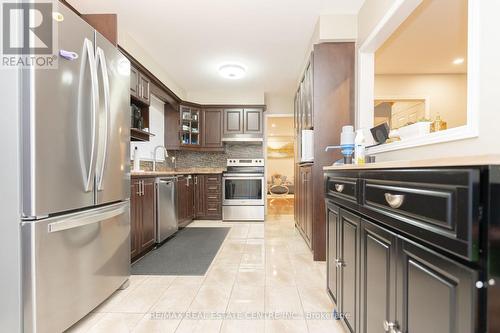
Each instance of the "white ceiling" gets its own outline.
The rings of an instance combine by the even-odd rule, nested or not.
[[[291,94],[295,89],[296,81],[301,71],[315,26],[320,14],[332,14],[357,13],[364,0],[170,0],[166,1],[152,0],[68,0],[81,13],[118,13],[119,32],[125,31],[145,49],[185,91],[216,91],[233,90]],[[247,66],[247,78],[238,81],[223,79],[217,73],[218,66],[226,62],[237,62]]]
[[[376,52],[376,74],[411,74],[466,73],[467,67],[466,60],[461,66],[452,64],[453,60],[460,57],[467,60],[467,0],[424,0],[422,4],[405,20],[391,36]]]

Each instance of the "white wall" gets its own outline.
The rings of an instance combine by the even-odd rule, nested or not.
[[[223,91],[188,91],[186,95],[186,100],[192,102],[202,104],[253,104],[260,105],[264,104],[264,91],[237,91],[239,90],[231,91],[225,90]]]
[[[357,15],[353,15],[347,14],[343,15],[335,14],[330,14],[326,15],[321,15],[319,19],[319,41],[323,42],[330,41],[352,41],[356,40],[357,36]]]
[[[265,114],[292,114],[293,116],[294,110],[294,96],[283,95],[277,94],[266,94],[265,97],[266,110]]]
[[[169,75],[152,57],[142,46],[125,31],[121,30],[123,31],[119,31],[118,38],[118,44],[122,47],[129,53],[138,61],[152,73],[164,84],[170,89],[179,97],[182,99],[185,99],[186,93],[183,88],[178,85]]]
[[[438,113],[444,121],[448,122],[448,128],[461,126],[466,124],[467,102],[467,76],[464,74],[426,74],[422,75],[375,75],[375,98],[385,97],[394,98],[400,97],[405,98],[411,97],[428,98],[428,102],[430,107],[430,116],[433,121]]]
[[[370,34],[374,28],[392,5],[399,0],[365,0],[365,1],[359,11],[357,21],[357,41],[358,45],[362,45],[363,43]]]
[[[500,118],[498,86],[500,79],[500,37],[500,21],[497,16],[500,11],[500,0],[479,0],[480,6],[480,18],[479,22],[481,34],[479,42],[479,68],[480,74],[479,83],[479,108],[478,112],[479,136],[475,138],[412,148],[378,154],[378,161],[406,159],[420,159],[455,156],[486,154],[496,154],[500,153],[498,129]],[[361,42],[385,13],[386,9],[396,0],[366,0],[360,12],[358,19],[358,32]]]
[[[307,65],[312,51],[315,44],[327,42],[335,42],[356,41],[358,34],[358,19],[357,15],[345,14],[328,14],[326,15],[320,15],[309,45],[305,53],[301,72],[299,74],[297,80],[297,86],[299,85]]]
[[[155,96],[151,94],[151,104],[149,109],[150,115],[150,132],[156,135],[151,137],[149,142],[143,142],[131,141],[131,159],[133,159],[135,146],[138,148],[138,155],[141,160],[153,160],[154,148],[159,145],[164,146],[164,103]],[[157,160],[164,161],[164,156],[162,151],[158,149],[157,154]]]

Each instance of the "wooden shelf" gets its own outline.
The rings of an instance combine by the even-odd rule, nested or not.
[[[149,141],[149,139],[151,136],[155,136],[155,134],[135,128],[131,128],[131,140],[134,141]]]

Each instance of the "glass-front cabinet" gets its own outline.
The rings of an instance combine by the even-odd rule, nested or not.
[[[184,106],[181,106],[180,124],[181,128],[181,144],[185,146],[199,146],[201,143],[200,127],[201,119],[201,113],[199,109],[192,108]]]

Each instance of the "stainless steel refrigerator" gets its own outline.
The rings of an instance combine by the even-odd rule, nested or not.
[[[58,9],[64,19],[58,21],[58,69],[23,69],[21,75],[21,120],[22,130],[21,193],[22,299],[24,332],[50,333],[63,331],[83,317],[125,283],[130,275],[129,204],[130,193],[129,152],[129,134],[130,130],[129,91],[130,63],[112,44],[74,13],[61,4]]]

